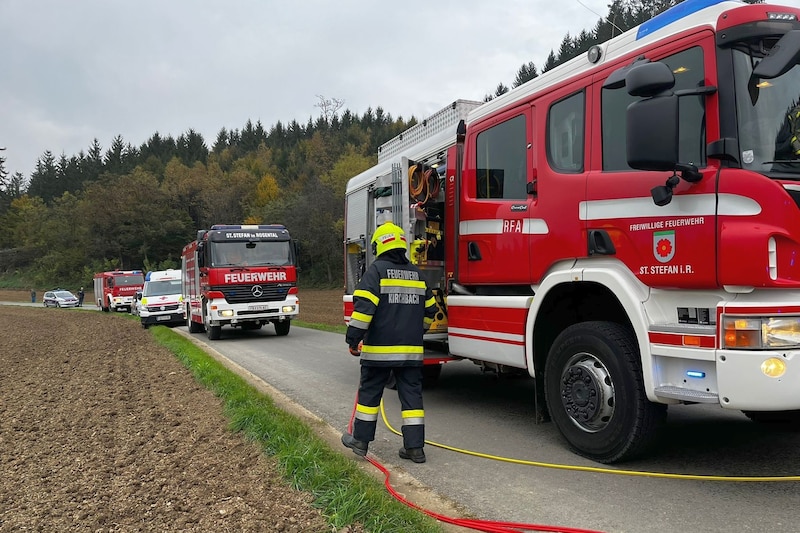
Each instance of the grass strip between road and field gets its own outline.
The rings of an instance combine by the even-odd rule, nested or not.
[[[156,341],[171,351],[192,373],[197,380],[223,401],[225,415],[230,421],[230,429],[243,433],[246,438],[259,444],[264,452],[277,460],[284,478],[295,488],[313,495],[315,503],[332,526],[338,528],[361,523],[369,532],[442,532],[441,527],[435,520],[395,500],[380,482],[359,469],[354,461],[335,451],[300,419],[279,409],[270,397],[256,389],[189,340],[167,328],[156,327],[151,330]]]

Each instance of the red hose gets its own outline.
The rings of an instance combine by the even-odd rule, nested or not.
[[[390,481],[390,473],[388,469],[370,455],[364,458],[384,474],[385,478],[384,484],[390,494],[402,503],[427,515],[439,521],[479,531],[491,533],[512,533],[535,532],[558,533],[603,533],[599,531],[558,526],[500,521],[495,521],[449,517],[421,507],[407,500],[392,487]],[[358,398],[356,394],[356,398],[348,425],[348,432],[352,433],[352,426],[355,415]]]

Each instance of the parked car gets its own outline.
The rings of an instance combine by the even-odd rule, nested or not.
[[[51,291],[46,291],[42,299],[43,305],[46,307],[77,307],[79,303],[78,298],[68,290],[58,289]]]

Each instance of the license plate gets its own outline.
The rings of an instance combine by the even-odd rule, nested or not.
[[[257,311],[264,311],[269,309],[270,308],[266,305],[250,305],[249,307],[248,305],[248,310]]]
[[[170,320],[171,317],[167,315],[162,315],[164,316],[159,316],[157,317],[157,321],[166,321]]]

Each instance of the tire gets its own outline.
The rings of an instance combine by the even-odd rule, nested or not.
[[[208,340],[219,340],[221,336],[221,325],[207,325],[205,329]]]
[[[574,324],[560,333],[552,345],[545,367],[544,381],[546,402],[553,422],[575,452],[598,462],[609,464],[632,458],[643,453],[654,441],[666,418],[666,406],[650,402],[646,397],[641,368],[640,354],[632,332],[616,323],[601,321]]]
[[[56,302],[56,306],[57,308],[61,308],[61,306],[60,302]]]
[[[202,311],[203,323],[207,338],[210,340],[218,340],[221,336],[221,325],[213,325],[209,324],[208,307],[208,303],[204,301]]]
[[[742,411],[742,413],[755,423],[794,430],[800,430],[800,410],[792,410],[788,411]]]
[[[148,329],[149,325],[143,322],[142,321],[141,325],[143,329]]]
[[[202,333],[203,329],[202,325],[192,321],[191,315],[188,305],[186,311],[186,325],[189,333]]]
[[[274,321],[275,331],[277,336],[285,336],[289,334],[291,323],[288,319],[284,321]]]

